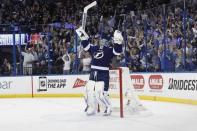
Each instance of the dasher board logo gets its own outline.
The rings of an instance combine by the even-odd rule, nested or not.
[[[131,77],[130,75],[131,79],[134,89],[140,90],[144,88],[145,82],[145,80],[143,76],[141,75],[131,75]]]
[[[161,91],[161,90],[163,87],[163,82],[164,84],[163,77],[160,75],[150,75],[149,80],[149,86],[152,92],[153,91]]]
[[[171,90],[175,90],[190,91],[197,91],[197,79],[183,79],[169,78],[169,84],[168,89]]]
[[[10,89],[13,82],[14,81],[0,81],[0,89]]]
[[[47,91],[47,78],[45,77],[39,77],[39,87],[38,92],[43,91]]]
[[[65,88],[66,86],[66,79],[62,78],[48,78],[44,76],[40,77],[39,78],[39,87],[38,92],[43,91],[47,91],[49,89],[56,89]]]
[[[75,88],[84,87],[86,84],[88,82],[81,79],[77,78],[73,86],[73,88]]]
[[[118,71],[119,70],[110,70],[109,73],[110,71],[110,75],[114,75],[117,76],[119,74]]]

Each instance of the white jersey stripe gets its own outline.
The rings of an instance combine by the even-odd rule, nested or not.
[[[106,70],[106,71],[110,69],[107,67],[97,66],[91,65],[91,69]]]
[[[114,55],[121,55],[121,53],[117,53],[113,48],[113,51]]]

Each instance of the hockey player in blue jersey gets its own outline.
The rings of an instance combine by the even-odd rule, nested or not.
[[[76,31],[81,40],[81,46],[82,44],[84,50],[89,52],[90,53],[92,57],[91,66],[91,70],[89,80],[86,85],[86,101],[88,106],[87,111],[87,115],[92,115],[96,113],[97,112],[97,108],[98,102],[104,105],[105,107],[104,115],[110,115],[111,113],[111,104],[109,98],[108,89],[109,91],[109,69],[111,61],[113,57],[121,54],[122,52],[122,48],[123,38],[121,32],[117,30],[114,32],[113,41],[113,45],[112,47],[108,46],[105,45],[105,40],[101,39],[99,43],[99,45],[92,45],[89,41],[89,37],[82,27],[81,27],[76,30]]]

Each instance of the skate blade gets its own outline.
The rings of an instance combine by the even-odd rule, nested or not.
[[[112,112],[111,110],[110,113],[106,114],[108,113],[104,113],[103,116],[110,116]]]
[[[87,106],[84,111],[84,112],[88,112],[87,111],[89,107],[90,106]]]
[[[91,112],[93,113],[86,113],[87,116],[92,116],[96,114],[96,112]]]

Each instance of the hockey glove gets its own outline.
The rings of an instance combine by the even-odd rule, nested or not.
[[[89,38],[89,36],[88,35],[82,27],[78,27],[80,28],[76,29],[76,32],[80,39],[81,40],[88,40]]]
[[[114,43],[118,44],[122,44],[123,42],[123,37],[120,31],[119,30],[115,30],[114,35]]]

